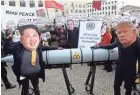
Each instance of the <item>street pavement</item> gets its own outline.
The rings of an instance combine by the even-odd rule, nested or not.
[[[41,93],[41,95],[68,95],[67,89],[65,83],[62,71],[62,69],[50,69],[52,70],[46,69],[45,71],[46,75],[45,73],[46,82],[45,80],[44,84],[40,78],[40,83],[39,85]],[[87,91],[86,93],[84,82],[85,83],[89,70],[90,69],[88,65],[87,67],[87,64],[79,65],[81,64],[74,64],[73,66],[72,64],[72,69],[68,68],[67,67],[67,71],[70,82],[75,89],[75,93],[72,95],[89,95]],[[102,71],[103,65],[98,65],[96,69],[96,74],[95,78],[94,89],[93,91],[95,95],[113,95],[113,86],[115,70],[114,70],[111,72],[107,72],[103,70]],[[8,77],[11,83],[16,84],[17,87],[13,89],[7,90],[6,90],[4,86],[2,87],[1,88],[1,95],[20,95],[21,89],[21,87],[19,90],[19,87],[16,81],[16,78],[11,68],[12,64],[10,63],[9,62],[7,69],[8,73]],[[124,95],[124,90],[125,92],[123,85],[122,87],[122,95]],[[115,68],[115,65],[113,65],[113,68]]]

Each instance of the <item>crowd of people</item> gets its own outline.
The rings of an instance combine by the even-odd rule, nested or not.
[[[39,84],[39,80],[37,79],[42,78],[44,82],[45,80],[44,62],[42,60],[42,54],[41,56],[42,51],[47,50],[63,49],[72,48],[78,48],[79,29],[78,27],[74,27],[74,23],[71,19],[67,21],[67,27],[66,25],[58,26],[50,26],[46,25],[42,27],[38,27],[34,25],[27,25],[21,26],[17,29],[20,33],[21,38],[19,42],[14,42],[13,39],[15,32],[10,28],[6,29],[5,31],[1,31],[1,39],[2,37],[1,44],[1,52],[3,58],[9,54],[13,54],[14,58],[14,64],[12,67],[13,71],[17,78],[17,81],[22,87],[21,95],[28,95],[29,81],[30,79],[35,91],[35,95],[40,95],[40,92],[38,84]],[[104,48],[111,49],[115,47],[119,47],[119,58],[117,62],[115,63],[117,64],[115,77],[114,88],[114,95],[121,95],[120,92],[120,87],[122,83],[122,81],[125,81],[126,94],[124,95],[131,95],[132,89],[133,83],[134,85],[134,80],[136,73],[136,62],[138,58],[140,64],[140,36],[140,23],[135,28],[135,25],[131,22],[125,21],[120,23],[115,27],[112,27],[111,25],[107,23],[103,23],[103,24],[101,28],[101,35],[102,39],[100,43],[97,43],[97,45],[90,48]],[[1,68],[2,73],[1,77],[6,88],[7,89],[14,88],[17,86],[12,84],[8,81],[6,67],[5,69],[6,63],[2,62]],[[107,70],[107,72],[111,72],[113,70],[111,64],[113,63],[108,60],[107,62],[104,62],[104,70]],[[41,38],[42,33],[46,33],[47,32],[51,33],[49,39],[45,40],[40,40]],[[56,46],[51,46],[54,41],[58,43]],[[26,70],[28,66],[30,69]],[[133,51],[136,50],[138,51]]]

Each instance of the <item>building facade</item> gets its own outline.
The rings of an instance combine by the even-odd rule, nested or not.
[[[79,16],[83,15],[87,15],[89,16],[96,15],[102,15],[100,16],[109,15],[118,15],[120,11],[120,7],[121,8],[125,5],[124,1],[120,0],[122,1],[118,0],[103,0],[101,3],[101,10],[98,10],[92,7],[92,2],[87,1],[89,2],[68,2],[69,5],[65,6],[69,8],[64,8],[68,11],[65,11],[65,13],[71,15],[69,14],[74,15],[81,15]]]
[[[124,15],[140,15],[140,7],[136,6],[128,5],[125,6],[120,9],[121,12],[120,13]]]
[[[98,10],[94,8],[92,8],[92,3],[88,3],[87,5],[88,9],[87,9],[89,17],[91,15],[103,15],[101,16],[108,15],[118,15],[120,11],[120,7],[121,9],[124,5],[124,2],[123,1],[115,0],[105,0],[107,1],[102,1],[101,6],[101,10]]]
[[[7,6],[20,7],[28,7],[32,8],[39,7],[44,7],[44,0],[1,0],[1,5]]]

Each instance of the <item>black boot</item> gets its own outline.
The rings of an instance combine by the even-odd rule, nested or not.
[[[113,69],[111,64],[113,63],[110,61],[109,60],[107,64],[106,65],[107,70],[106,68],[107,72],[111,72]]]
[[[5,84],[6,89],[11,89],[16,87],[17,86],[10,83],[6,83],[8,84]]]
[[[35,95],[40,95],[40,91],[35,91]]]
[[[131,95],[132,90],[126,90],[125,95]]]
[[[104,66],[103,70],[107,70],[107,66],[105,62],[104,61]]]

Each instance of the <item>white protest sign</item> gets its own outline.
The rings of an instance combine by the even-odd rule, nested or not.
[[[1,6],[1,20],[3,28],[6,29],[6,26],[9,21],[13,21],[15,24],[16,27],[19,22],[21,24],[19,25],[24,25],[23,21],[24,23],[25,21],[27,25],[28,22],[29,24],[33,23],[38,19],[36,18],[40,18],[43,17],[41,18],[45,17],[45,13],[44,12],[46,11],[42,11],[46,9],[41,8],[33,8],[19,7],[21,8],[13,7],[5,6]],[[23,20],[24,19],[26,20]]]
[[[46,19],[42,18],[38,18],[36,21],[36,25],[39,27],[41,27],[45,25],[47,21]]]
[[[18,21],[18,25],[21,26],[26,25],[27,21],[26,19],[21,19]]]
[[[42,40],[46,41],[51,38],[50,32],[44,32],[46,33],[42,33],[41,36]]]
[[[12,30],[15,30],[16,24],[13,20],[11,20],[6,23],[6,28],[12,28]]]
[[[97,44],[101,41],[101,34],[100,30],[101,32],[102,21],[80,21],[79,37],[78,47],[89,47],[93,46]]]
[[[13,42],[17,42],[20,41],[21,36],[19,30],[16,30],[14,35],[13,38]]]
[[[21,36],[14,36],[13,38],[13,42],[17,42],[20,41]]]
[[[49,19],[48,18],[45,25],[53,25],[53,20]]]

